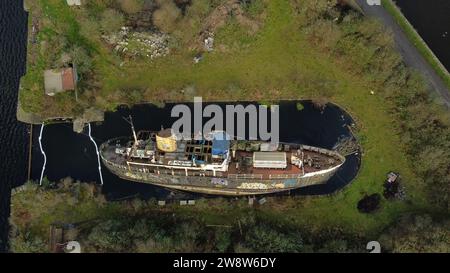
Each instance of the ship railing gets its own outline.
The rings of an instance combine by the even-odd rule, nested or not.
[[[329,155],[333,155],[335,154],[334,152],[327,149],[317,147],[301,144],[296,144],[283,142],[279,142],[280,144],[284,144],[289,145],[292,150],[299,149],[303,149],[309,151],[325,154]]]
[[[104,158],[103,159],[104,163],[114,167],[116,168],[123,169],[127,169],[127,166],[122,164],[118,164],[108,160]]]
[[[295,179],[299,178],[303,176],[302,174],[270,174],[269,177],[269,179]]]
[[[308,151],[316,152],[322,154],[324,154],[330,156],[336,156],[337,153],[334,151],[329,150],[327,149],[316,147],[306,145],[302,145],[302,148]]]
[[[261,174],[228,174],[228,178],[233,179],[263,179],[263,175]]]
[[[151,169],[143,167],[131,166],[116,163],[103,158],[103,162],[107,165],[113,167],[118,170],[127,171],[127,170],[138,173],[162,174],[168,175],[179,176],[186,176],[186,171],[183,169],[169,169],[163,168],[155,169]],[[203,177],[208,176],[213,177],[226,177],[223,173],[219,171],[216,172],[215,176],[212,171],[198,172],[192,171],[188,171],[188,176],[194,176]]]
[[[218,171],[215,175],[211,172],[207,171],[208,172],[195,172],[189,171],[187,172],[183,169],[167,169],[163,168],[150,170],[151,169],[139,167],[134,166],[130,166],[130,170],[137,173],[141,173],[160,174],[176,176],[194,176],[203,177],[208,176],[213,177],[217,177],[219,178],[224,177],[223,173]]]

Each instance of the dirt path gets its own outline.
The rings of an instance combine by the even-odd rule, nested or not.
[[[394,18],[381,6],[372,6],[368,5],[366,0],[356,0],[366,15],[372,17],[376,17],[388,28],[392,30],[397,47],[403,57],[404,62],[409,66],[417,70],[422,73],[436,94],[447,107],[450,108],[450,92],[442,79],[435,71],[414,45],[410,41],[402,29],[396,22]]]

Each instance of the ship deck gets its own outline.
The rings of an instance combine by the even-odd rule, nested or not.
[[[259,174],[263,175],[274,174],[301,174],[303,173],[301,169],[294,165],[290,164],[288,164],[286,168],[283,169],[255,168],[253,166],[239,167],[237,166],[237,162],[231,162],[229,166],[228,173],[229,174]]]
[[[118,150],[129,147],[130,141],[126,138],[118,138],[109,140],[100,146],[100,153],[102,161],[111,172],[124,179],[144,183],[148,183],[170,188],[191,191],[215,194],[239,195],[268,193],[323,183],[335,173],[336,168],[345,162],[345,157],[334,151],[305,145],[288,143],[281,143],[273,150],[273,154],[255,154],[255,150],[251,142],[249,146],[237,141],[232,143],[223,160],[229,161],[227,171],[223,167],[219,171],[203,168],[203,164],[188,166],[183,166],[176,162],[163,160],[169,156],[191,156],[190,149],[186,154],[186,149],[180,149],[175,153],[165,153],[153,158],[131,156],[131,151],[124,153]],[[194,150],[192,154],[199,155]],[[260,168],[267,166],[272,168]],[[189,142],[185,147],[189,147]],[[271,165],[273,161],[275,165]]]
[[[308,151],[304,151],[305,158],[309,157],[313,159],[314,165],[309,166],[305,164],[302,168],[292,164],[291,159],[290,161],[291,155],[290,151],[287,154],[287,167],[282,169],[266,168],[256,168],[252,166],[252,164],[243,165],[238,163],[240,158],[248,158],[252,156],[252,152],[241,151],[237,151],[235,159],[229,164],[228,172],[226,173],[233,175],[250,175],[261,176],[261,178],[266,179],[275,177],[280,176],[286,176],[301,175],[305,174],[319,171],[325,169],[331,168],[339,164],[340,162],[329,155]]]
[[[345,160],[335,152],[324,149],[307,146],[302,146],[302,150],[304,158],[304,162],[303,167],[299,167],[291,163],[291,155],[295,154],[300,145],[290,145],[291,149],[286,151],[286,159],[287,167],[282,169],[270,168],[255,168],[252,163],[253,152],[249,151],[237,150],[229,163],[227,172],[217,172],[215,176],[220,177],[251,178],[262,179],[293,178],[301,176],[305,174],[312,173],[332,168],[338,166]],[[101,147],[101,153],[103,158],[108,161],[118,165],[127,166],[127,162],[131,162],[146,164],[152,163],[147,159],[143,158],[131,158],[115,153],[116,146],[111,143],[104,143]],[[156,163],[157,173],[170,173],[173,175],[185,175],[187,171],[180,169],[171,170],[171,166],[166,164],[160,164]],[[193,176],[200,175],[200,171],[189,170],[188,175]],[[155,162],[148,167],[148,172],[152,172],[155,168]],[[202,172],[207,176],[213,176],[212,172]]]

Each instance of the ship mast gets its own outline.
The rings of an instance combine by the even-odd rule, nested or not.
[[[134,145],[137,145],[138,139],[137,141],[137,137],[134,126],[131,115],[129,115],[128,119],[126,118],[123,119],[128,122],[131,126],[132,134],[133,132],[134,141]]]

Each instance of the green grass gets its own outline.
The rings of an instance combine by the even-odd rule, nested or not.
[[[450,89],[450,75],[446,69],[440,62],[428,46],[423,40],[417,32],[405,17],[401,11],[397,6],[392,0],[382,0],[382,4],[385,9],[390,13],[405,32],[407,36],[423,56],[433,68],[436,72],[443,80],[447,87]]]
[[[278,1],[271,1],[268,8],[268,19],[262,31],[251,38],[245,31],[237,29],[235,24],[228,25],[218,33],[219,43],[225,35],[225,44],[234,44],[240,50],[221,51],[217,51],[206,55],[203,61],[197,65],[193,64],[191,54],[178,54],[169,58],[159,59],[152,63],[136,62],[130,63],[123,71],[123,77],[118,77],[116,73],[112,73],[104,81],[108,83],[103,90],[104,94],[122,89],[141,88],[151,90],[147,93],[151,99],[152,91],[156,92],[160,90],[169,91],[183,88],[188,85],[194,84],[198,93],[206,99],[238,100],[248,98],[250,94],[257,99],[265,99],[290,98],[301,94],[296,82],[303,75],[302,82],[319,82],[319,75],[304,65],[311,66],[314,62],[309,55],[308,51],[302,49],[297,27],[291,22],[289,4]],[[169,99],[177,99],[176,95],[165,94],[164,98]]]

